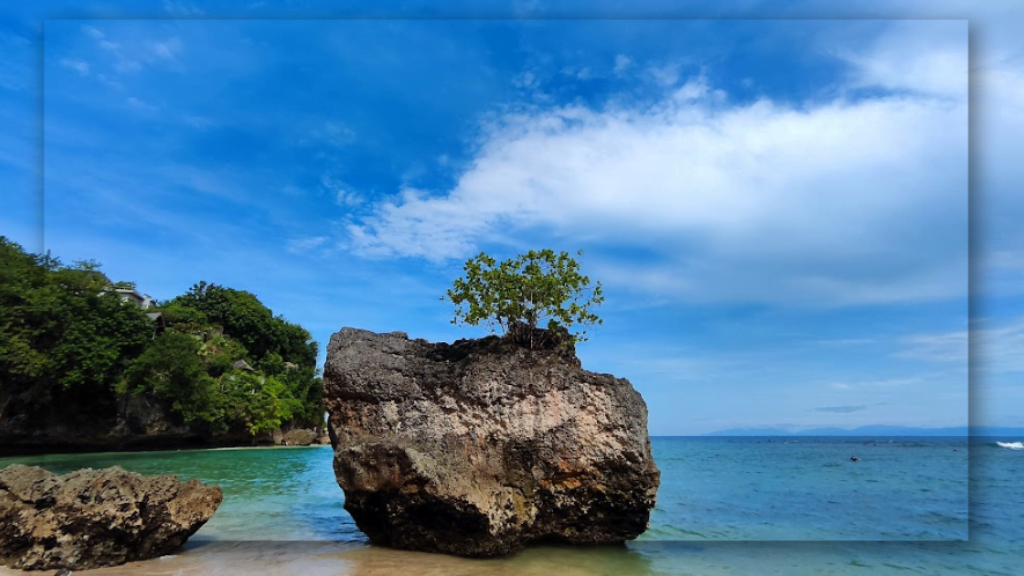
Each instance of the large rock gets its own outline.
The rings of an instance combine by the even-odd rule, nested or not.
[[[12,465],[0,471],[0,564],[22,569],[50,569],[61,568],[84,569],[115,565],[164,555],[179,547],[213,515],[222,500],[221,488],[203,485],[197,479],[182,483],[175,475],[144,476],[115,467],[99,470],[85,469],[59,477],[39,467]]]
[[[292,429],[283,435],[282,443],[287,446],[310,446],[317,438],[317,434],[313,430],[303,429]]]
[[[506,555],[538,540],[611,545],[635,538],[647,528],[660,477],[651,455],[646,405],[627,380],[582,370],[573,349],[547,339],[548,349],[530,350],[505,339],[460,340],[452,345],[410,339],[402,332],[381,334],[346,327],[331,337],[324,372],[325,399],[335,452],[334,469],[345,496],[345,507],[372,542],[393,547],[476,556]]]

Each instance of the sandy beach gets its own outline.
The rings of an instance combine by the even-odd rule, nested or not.
[[[94,576],[182,576],[191,574],[209,576],[250,576],[254,574],[277,576],[300,574],[304,576],[384,576],[404,573],[429,576],[519,575],[523,576],[574,575],[651,574],[650,561],[642,555],[625,547],[596,548],[534,547],[512,557],[492,559],[471,559],[445,555],[396,550],[356,543],[314,542],[200,542],[187,544],[178,553],[147,561],[133,562],[121,566],[74,572]],[[22,571],[0,567],[0,576],[50,575],[53,571]]]

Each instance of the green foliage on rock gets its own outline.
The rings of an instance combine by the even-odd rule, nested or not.
[[[277,354],[297,364],[315,364],[318,346],[312,341],[308,332],[300,326],[288,322],[279,316],[275,317],[270,309],[263,305],[256,296],[248,292],[224,287],[203,281],[193,286],[186,294],[176,297],[168,304],[168,308],[176,311],[180,318],[185,310],[201,314],[208,323],[220,326],[224,332],[237,339],[256,360],[271,354]],[[188,318],[188,323],[194,323],[197,318]]]
[[[102,274],[97,263],[90,261],[65,266],[52,256],[27,254],[20,246],[0,236],[0,427],[13,418],[48,418],[80,415],[84,419],[114,421],[124,395],[142,395],[160,402],[185,423],[210,432],[245,430],[253,434],[285,425],[311,427],[323,424],[322,384],[316,366],[317,344],[306,329],[274,315],[252,293],[200,282],[188,292],[156,308],[141,310],[135,303],[122,301],[114,287],[133,287],[133,282],[113,283]],[[162,317],[154,321],[145,312],[159,312]]]
[[[456,280],[444,296],[456,306],[453,322],[474,325],[486,322],[492,332],[506,334],[532,348],[539,344],[535,339],[537,328],[544,327],[551,333],[565,331],[570,333],[572,344],[585,340],[586,331],[569,332],[571,326],[601,324],[601,319],[590,309],[604,301],[599,281],[589,292],[590,278],[579,273],[579,264],[566,252],[556,253],[549,249],[534,251],[500,262],[482,252],[464,264],[465,276]]]
[[[199,353],[202,344],[193,336],[169,331],[154,339],[144,352],[132,362],[123,377],[117,390],[137,394],[152,392],[156,397],[170,402],[173,410],[181,414],[185,422],[203,421],[215,423],[219,419],[215,407],[215,381],[209,374]]]

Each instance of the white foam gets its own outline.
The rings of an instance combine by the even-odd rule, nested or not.
[[[996,442],[997,445],[1003,448],[1014,450],[1024,450],[1024,443],[1020,442]]]

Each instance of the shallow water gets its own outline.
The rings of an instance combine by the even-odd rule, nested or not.
[[[342,575],[427,574],[584,575],[854,574],[1019,575],[1024,549],[1024,452],[996,445],[1022,439],[994,439],[973,443],[968,454],[961,439],[877,441],[823,439],[786,444],[780,439],[653,439],[653,448],[664,478],[650,532],[624,547],[596,548],[534,547],[509,558],[477,560],[390,550],[368,545],[341,507],[342,496],[330,469],[331,450],[323,447],[93,455],[8,459],[0,462],[27,461],[61,472],[88,464],[97,467],[115,464],[145,473],[168,472],[220,482],[225,491],[225,502],[215,516],[179,553],[162,559],[88,572],[97,575],[264,574]],[[718,532],[750,539],[767,532],[783,539],[805,534],[851,539],[874,525],[877,540],[929,526],[928,537],[956,538],[965,533],[966,473],[970,465],[970,541],[888,542],[711,542]],[[839,497],[865,502],[879,497],[880,503],[839,512],[821,502]],[[662,541],[677,530],[690,541]],[[858,463],[848,461],[855,446]],[[886,482],[882,473],[903,480]]]

